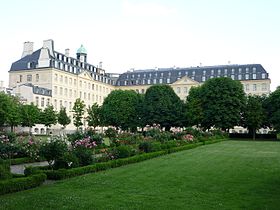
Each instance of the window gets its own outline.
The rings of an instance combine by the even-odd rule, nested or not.
[[[54,95],[57,95],[57,86],[54,86]]]
[[[202,81],[203,83],[206,79],[206,77],[204,76],[202,76]]]
[[[78,97],[77,96],[77,92],[78,91],[74,90],[74,98]]]
[[[184,93],[188,93],[188,88],[186,87],[184,87]]]
[[[84,91],[84,98],[86,101],[86,93]]]
[[[204,71],[203,69],[203,75],[207,74],[206,73],[205,69]]]
[[[69,97],[72,98],[72,89],[70,89],[69,92]]]
[[[245,86],[245,90],[248,91],[249,91],[249,84],[246,84]]]
[[[227,69],[224,69],[224,74],[227,74]]]
[[[235,75],[231,75],[231,79],[234,80],[235,79]]]
[[[79,84],[80,87],[82,87],[82,81],[80,81]]]
[[[88,83],[88,89],[90,89],[91,85],[92,84]]]
[[[256,74],[253,74],[253,79],[256,79]]]
[[[63,89],[64,88],[60,87],[60,91],[59,94],[62,95],[63,95]]]
[[[63,81],[63,77],[64,76],[60,75],[60,80],[61,84]]]
[[[253,67],[253,73],[256,73],[256,67]]]
[[[36,82],[39,82],[39,74],[36,74]]]
[[[180,94],[181,92],[181,88],[179,87],[177,87],[177,93]]]
[[[60,101],[60,108],[61,110],[63,106],[62,101],[61,99]]]
[[[27,82],[32,82],[32,75],[27,75]]]
[[[160,85],[161,84],[162,84],[163,81],[161,77],[159,80]]]
[[[249,68],[247,67],[246,69],[246,73],[249,73]]]
[[[214,70],[211,70],[211,74],[213,75],[214,74]]]
[[[58,79],[58,74],[55,74],[54,79],[56,82]]]
[[[219,68],[218,70],[218,75],[220,75],[221,74],[221,70]]]
[[[72,78],[69,78],[69,84],[72,85]]]
[[[265,79],[266,77],[266,73],[262,73],[262,79]]]
[[[238,76],[238,80],[241,80],[242,79],[242,75],[240,73]]]
[[[51,105],[50,104],[50,99],[48,97],[47,102],[47,106]]]
[[[262,91],[266,91],[267,90],[267,86],[266,83],[262,83]]]
[[[76,79],[74,79],[74,85],[76,85]]]
[[[19,75],[19,82],[22,82],[22,77],[23,79],[22,75]]]
[[[67,108],[67,101],[64,101],[64,107]]]
[[[257,85],[255,84],[253,84],[253,91],[257,91]]]
[[[148,84],[151,84],[151,80],[149,78],[148,80]]]
[[[243,73],[242,72],[242,68],[239,68],[239,74]]]
[[[72,110],[72,102],[69,102],[69,110]]]
[[[54,102],[54,106],[57,111],[57,100],[55,98]]]
[[[94,84],[92,84],[92,90],[94,90]]]
[[[193,70],[192,75],[195,75],[195,71],[194,72]]]
[[[250,79],[249,78],[249,74],[246,74],[245,77],[246,80]]]
[[[68,84],[68,78],[65,76],[64,80],[65,84]]]
[[[154,79],[153,82],[153,84],[156,84],[157,83],[157,79]]]
[[[88,93],[88,100],[90,100],[90,93]]]
[[[41,107],[44,107],[44,98],[42,96],[41,101]]]
[[[64,94],[67,98],[68,94],[68,89],[66,87],[64,90]]]
[[[232,69],[232,74],[236,73],[235,72],[235,69]]]
[[[167,78],[167,83],[170,83],[170,78]]]
[[[39,103],[39,97],[36,97],[35,99],[35,103],[38,107]]]

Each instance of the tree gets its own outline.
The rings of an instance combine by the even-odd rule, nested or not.
[[[255,140],[255,138],[256,130],[262,127],[262,123],[264,118],[264,109],[263,109],[261,97],[257,96],[250,96],[250,94],[247,98],[246,105],[244,111],[243,119],[244,121],[244,127],[248,128],[249,129],[249,133],[252,133],[253,137],[253,140]]]
[[[269,95],[269,96],[265,102],[265,107],[267,115],[268,121],[272,128],[276,130],[278,132],[280,132],[280,87],[277,87],[277,89]]]
[[[104,102],[101,109],[102,116],[101,114],[102,121],[105,125],[119,127],[124,130],[128,130],[129,129],[134,130],[137,128],[139,121],[137,111],[137,105],[139,101],[139,93],[138,95],[135,91],[129,90],[114,90],[108,95],[104,101]]]
[[[71,119],[69,117],[66,112],[66,108],[64,107],[62,107],[59,112],[57,116],[58,123],[63,126],[63,128],[64,130],[66,126],[71,123]]]
[[[184,118],[184,111],[183,103],[173,90],[169,85],[154,85],[147,89],[144,100],[145,106],[145,117],[147,124],[151,125],[155,124],[159,124],[163,128],[168,131],[173,126],[182,126],[182,122]]]
[[[100,117],[101,107],[96,103],[95,103],[87,109],[88,116],[87,117],[88,126],[93,126],[95,131],[95,127],[96,127],[100,125],[101,125],[101,121]]]
[[[51,105],[49,106],[48,106],[42,111],[41,116],[41,120],[40,118],[41,123],[45,125],[46,127],[50,127],[52,125],[57,123],[57,116],[56,111],[55,111],[53,106]]]
[[[20,112],[19,112],[21,104],[20,103],[17,97],[7,95],[3,93],[0,93],[0,126],[4,126],[6,124],[10,126],[11,127],[11,131],[14,131],[14,127],[20,124],[21,119],[20,118]]]
[[[22,105],[21,112],[21,122],[22,126],[29,127],[29,131],[31,134],[31,129],[35,124],[39,122],[40,112],[39,108],[32,103],[30,104]]]
[[[190,90],[186,100],[186,122],[187,126],[192,126],[197,125],[195,126],[199,127],[203,119],[202,101],[201,98],[201,88],[200,86],[198,87],[192,87]]]
[[[240,124],[241,114],[244,108],[246,99],[242,84],[238,81],[235,81],[230,78],[225,77],[221,78],[215,78],[207,80],[201,87],[201,101],[203,113],[202,127],[207,128],[215,127],[223,130],[227,130],[235,126]]]
[[[79,98],[75,101],[72,111],[74,113],[73,116],[74,120],[74,124],[77,128],[77,129],[81,126],[83,125],[82,119],[83,119],[84,112],[85,106],[84,102]]]

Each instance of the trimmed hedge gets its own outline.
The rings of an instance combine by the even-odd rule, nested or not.
[[[150,159],[167,154],[190,149],[206,144],[210,144],[222,141],[225,139],[220,139],[218,140],[214,140],[185,145],[183,146],[170,148],[166,150],[148,153],[137,155],[131,157],[118,159],[105,162],[98,163],[91,165],[69,169],[49,170],[45,170],[41,172],[47,173],[46,174],[48,179],[55,180],[59,180],[77,176],[89,173],[92,173],[118,167],[129,164],[139,162]]]
[[[4,160],[7,162],[12,165],[17,165],[26,163],[30,163],[44,161],[43,159],[38,160],[34,160],[28,157],[24,157],[20,158],[17,158]]]
[[[0,181],[0,195],[3,194],[15,192],[24,190],[36,187],[40,185],[45,181],[47,177],[46,174],[42,173],[38,174],[36,174],[31,176],[19,178],[14,178],[2,181]]]

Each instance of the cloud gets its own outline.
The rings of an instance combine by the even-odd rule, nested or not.
[[[153,2],[135,2],[128,0],[124,0],[122,3],[122,13],[127,16],[153,17],[162,16],[166,16],[174,14],[176,12],[174,8],[168,7],[168,6]]]

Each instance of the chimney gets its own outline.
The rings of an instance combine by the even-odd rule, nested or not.
[[[104,62],[100,61],[99,64],[99,68],[102,69],[102,63]]]
[[[43,48],[48,48],[51,56],[54,57],[54,41],[50,39],[48,40],[44,40],[43,43]]]
[[[23,53],[22,54],[22,58],[28,55],[31,55],[33,52],[33,42],[32,42],[26,41],[28,42],[24,42]]]
[[[70,53],[70,49],[68,48],[66,49],[65,50],[65,56],[68,57],[69,57]]]

